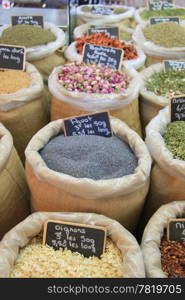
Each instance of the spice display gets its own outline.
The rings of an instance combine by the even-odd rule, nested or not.
[[[135,169],[137,166],[137,159],[130,146],[115,136],[109,138],[95,135],[77,136],[70,136],[64,137],[64,135],[60,135],[52,139],[49,142],[40,152],[41,155],[46,164],[50,169],[70,175],[79,178],[90,178],[94,180],[117,178],[134,173]]]
[[[76,39],[76,44],[77,52],[80,54],[82,54],[84,45],[87,43],[104,46],[109,47],[118,48],[123,50],[124,52],[124,60],[128,60],[137,58],[137,52],[134,45],[128,44],[124,44],[126,43],[122,42],[117,38],[111,38],[104,32],[100,33],[94,33],[90,35],[86,35],[82,37]]]
[[[162,268],[163,272],[165,272],[169,278],[185,278],[185,242],[169,241],[166,240],[166,236],[165,235],[162,239],[160,247],[161,255],[161,260]]]
[[[181,20],[185,19],[185,8],[172,8],[174,9],[157,10],[146,10],[146,9],[141,12],[140,15],[142,19],[147,20],[152,17],[180,17]]]
[[[105,251],[101,258],[93,257],[86,258],[79,253],[64,249],[55,250],[51,247],[47,245],[42,245],[39,238],[34,238],[27,246],[21,249],[17,259],[10,273],[10,277],[15,278],[60,278],[64,278],[107,277],[123,277],[122,261],[121,252],[110,239],[107,239],[105,247]]]
[[[30,85],[32,80],[29,74],[25,72],[21,71],[13,70],[0,70],[0,94],[9,94],[14,93],[23,88],[28,88]]]
[[[4,30],[0,38],[0,43],[4,44],[19,45],[27,47],[35,46],[40,45],[44,45],[56,40],[56,36],[49,30],[35,26],[29,25],[18,25],[14,26],[11,26]]]
[[[145,86],[147,90],[152,92],[159,96],[164,96],[169,98],[180,95],[185,94],[185,70],[175,70],[171,69],[169,70],[158,72],[156,72],[146,81]]]
[[[185,27],[182,26],[173,22],[163,22],[165,23],[160,23],[153,25],[146,26],[143,30],[144,35],[146,39],[152,42],[157,45],[168,48],[177,47],[185,47]]]
[[[61,67],[61,71],[58,76],[59,82],[65,88],[69,91],[81,92],[92,93],[101,93],[105,94],[114,93],[120,93],[120,92],[124,93],[128,86],[129,77],[125,74],[122,74],[118,71],[105,66],[97,65],[88,65],[82,62],[82,63],[75,62],[73,63],[67,64]]]
[[[164,133],[163,137],[167,147],[172,154],[173,154],[174,158],[182,160],[185,160],[185,121],[176,121],[169,124],[168,125]]]
[[[110,8],[112,9],[113,7],[113,13],[111,14],[116,14],[120,15],[118,14],[122,14],[127,11],[126,10],[125,8],[124,8],[113,6],[114,7],[110,6],[105,6],[105,8]],[[90,12],[92,11],[92,7],[94,6],[85,6],[85,4],[82,8],[82,11],[85,12]],[[104,6],[99,6],[99,9],[104,8]]]

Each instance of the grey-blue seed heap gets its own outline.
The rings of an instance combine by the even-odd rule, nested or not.
[[[46,146],[39,152],[48,167],[53,170],[58,172],[67,174],[77,178],[90,178],[94,180],[118,178],[126,175],[133,174],[138,163],[137,158],[129,146],[129,145],[115,136],[109,138],[95,135],[77,136],[69,136],[65,137],[62,133],[50,140]]]

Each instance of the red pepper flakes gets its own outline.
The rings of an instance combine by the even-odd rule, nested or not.
[[[76,48],[78,53],[81,54],[83,53],[83,48],[84,44],[88,43],[102,46],[109,47],[118,48],[124,50],[124,56],[123,60],[129,60],[138,58],[136,49],[135,49],[134,45],[124,44],[126,43],[122,42],[117,38],[111,38],[104,32],[100,33],[94,33],[90,35],[86,35],[82,37],[78,38],[76,38]]]

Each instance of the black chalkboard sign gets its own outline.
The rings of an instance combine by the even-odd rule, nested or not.
[[[185,68],[185,60],[167,60],[169,61],[164,61],[164,64],[165,70],[171,70],[169,69],[178,70],[184,70]]]
[[[103,6],[93,6],[91,10],[91,13],[95,15],[111,15],[114,11],[115,10],[109,7]]]
[[[4,45],[0,44],[0,69],[11,69],[20,70],[24,70],[25,66],[25,47],[20,46],[6,45],[6,44]]]
[[[149,9],[152,10],[162,10],[169,9],[173,8],[174,4],[173,5],[173,0],[150,0],[148,1]]]
[[[19,25],[29,25],[41,27],[43,28],[44,27],[44,23],[43,16],[37,15],[23,15],[21,16],[12,16],[11,20],[12,22],[12,26]]]
[[[92,114],[65,119],[64,120],[64,135],[67,136],[73,136],[92,135],[97,135],[106,137],[110,137],[112,136],[112,132],[110,122],[110,118],[108,112],[102,112],[98,113]]]
[[[150,24],[152,25],[165,22],[173,22],[177,24],[178,24],[180,23],[179,18],[180,17],[161,17],[157,18],[157,17],[155,18],[150,18]]]
[[[185,219],[170,219],[168,224],[167,231],[167,239],[170,241],[174,241],[185,242]]]
[[[93,256],[100,257],[103,253],[105,248],[106,234],[107,232],[105,227],[94,226],[82,224],[52,220],[48,220],[44,225],[43,243],[53,247],[56,251],[61,248],[70,250],[73,252],[78,252],[87,257]]]
[[[106,33],[108,37],[113,38],[119,38],[119,28],[117,27],[92,27],[88,30],[88,34],[90,35],[94,33],[100,33],[104,32]]]
[[[98,0],[78,0],[78,5],[86,5],[93,4],[91,5],[98,4],[99,4],[100,1]]]
[[[124,52],[122,49],[118,49],[114,48],[101,46],[90,44],[85,44],[83,48],[83,61],[86,63],[93,64],[97,64],[106,65],[106,66],[117,70],[120,68],[121,62],[123,58]]]
[[[171,117],[171,122],[178,121],[185,121],[185,95],[177,97],[175,97],[170,99],[170,103]]]

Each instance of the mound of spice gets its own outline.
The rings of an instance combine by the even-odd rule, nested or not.
[[[11,271],[10,276],[12,278],[86,278],[101,277],[118,278],[123,277],[122,261],[121,252],[110,239],[107,239],[105,247],[105,251],[101,258],[93,257],[86,258],[79,253],[64,249],[55,250],[51,247],[47,245],[43,246],[39,240],[32,242],[24,248],[20,250],[16,261]]]
[[[15,45],[19,45],[27,47],[30,47],[40,45],[44,45],[56,40],[56,36],[49,30],[35,26],[29,25],[17,25],[15,26],[11,26],[4,30],[0,38],[0,43],[7,44]]]
[[[138,56],[137,57],[137,52],[134,45],[128,44],[124,44],[126,43],[122,42],[117,38],[111,38],[104,32],[100,33],[94,33],[90,35],[86,35],[82,37],[76,39],[76,48],[78,53],[81,54],[83,53],[83,48],[86,43],[88,43],[102,46],[109,47],[118,48],[124,50],[124,55],[123,59],[126,60],[136,59]]]
[[[185,242],[169,241],[167,241],[166,236],[166,234],[164,234],[163,238],[162,238],[160,246],[161,258],[161,263],[163,272],[170,278],[185,278]]]
[[[115,136],[109,138],[95,135],[77,136],[65,136],[60,134],[59,136],[52,138],[49,142],[39,153],[49,168],[55,171],[69,175],[78,178],[89,178],[96,180],[118,178],[134,173],[138,163],[135,155],[129,146],[129,145]]]
[[[148,9],[143,10],[140,14],[140,17],[145,20],[147,20],[152,17],[180,17],[181,20],[185,19],[185,8],[171,8],[173,9],[157,10],[146,10]]]
[[[164,133],[163,137],[166,145],[170,152],[173,154],[174,158],[182,160],[185,160],[185,121],[176,121],[169,124],[168,125]]]
[[[28,88],[30,85],[32,80],[29,74],[25,72],[21,71],[13,70],[0,70],[0,94],[9,94],[14,93],[23,88]]]
[[[166,47],[166,48],[179,47],[185,47],[185,27],[182,26],[173,22],[163,22],[165,23],[160,23],[153,25],[146,26],[143,30],[144,35],[146,39],[150,41],[159,46]]]
[[[156,94],[158,96],[164,96],[169,98],[180,95],[185,94],[185,70],[174,70],[170,69],[170,70],[158,72],[155,73],[146,81],[145,86],[147,90],[152,92]]]
[[[122,74],[118,71],[101,65],[88,65],[82,62],[82,63],[75,62],[73,63],[67,64],[61,67],[61,71],[58,76],[59,83],[66,89],[69,91],[91,93],[98,93],[102,94],[117,93],[124,93],[127,88],[129,83],[129,79],[127,74]]]

